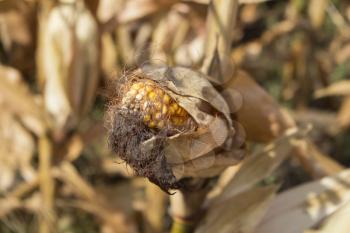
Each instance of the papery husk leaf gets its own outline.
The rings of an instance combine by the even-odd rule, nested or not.
[[[64,130],[76,127],[78,119],[86,114],[94,100],[98,81],[99,64],[98,60],[99,56],[98,47],[98,33],[97,24],[88,9],[87,10],[81,1],[75,5],[59,5],[53,8],[48,17],[43,42],[43,53],[42,57],[44,64],[45,92],[45,104],[48,112],[53,116],[55,129],[66,131]]]
[[[196,159],[187,161],[182,164],[170,164],[173,172],[176,178],[179,179],[186,177],[208,178],[211,177],[216,176],[223,172],[227,167],[239,164],[242,160],[245,155],[245,149],[233,149],[230,151],[218,153],[210,152],[203,156]]]
[[[7,1],[0,1],[0,25],[1,31],[0,36],[0,40],[2,47],[2,60],[5,56],[4,63],[14,67],[29,76],[33,75],[35,64],[33,59],[35,51],[35,42],[36,20],[36,5],[31,1],[5,0]]]
[[[263,188],[257,187],[234,196],[223,202],[214,204],[210,206],[203,220],[199,224],[195,232],[196,233],[210,233],[214,232],[221,233],[251,233],[262,218],[273,198],[275,196],[276,188],[275,186],[268,186]]]
[[[132,218],[129,218],[126,213],[120,208],[121,206],[118,200],[113,202],[107,200],[112,199],[112,194],[108,193],[107,194],[107,189],[102,187],[98,189],[94,187],[81,176],[72,164],[68,162],[63,162],[58,171],[58,177],[65,185],[71,189],[74,194],[80,197],[77,201],[72,203],[74,207],[81,209],[94,215],[99,218],[102,222],[108,226],[108,228],[114,232],[118,231],[128,233],[136,233],[136,227]],[[114,191],[113,195],[115,195]],[[121,196],[125,196],[124,194]]]
[[[344,80],[336,82],[325,88],[317,90],[315,93],[315,97],[318,98],[329,96],[333,96],[337,95],[341,96],[342,95],[350,95],[350,81],[348,80]]]
[[[167,147],[166,150],[167,151],[166,156],[169,163],[179,161],[183,161],[185,162],[189,160],[195,159],[208,153],[215,148],[221,146],[225,141],[228,136],[227,126],[223,120],[219,118],[215,118],[209,127],[214,129],[212,130],[206,130],[202,132],[196,132],[189,134],[178,134],[169,138],[169,141],[171,141],[171,148]],[[172,150],[176,150],[175,154],[180,154],[181,158],[176,159],[172,154]],[[214,132],[215,129],[217,132]]]
[[[217,91],[212,87],[205,75],[185,68],[179,67],[172,68],[168,67],[158,67],[151,66],[147,67],[143,67],[139,72],[157,82],[166,88],[168,94],[182,107],[191,115],[198,125],[198,129],[194,131],[179,133],[167,138],[167,143],[165,149],[165,155],[168,163],[173,169],[175,176],[179,179],[185,177],[210,177],[218,174],[226,167],[237,163],[243,158],[244,150],[236,149],[232,148],[232,138],[236,133],[229,115],[229,110],[227,104]],[[143,149],[152,148],[158,137],[154,137],[143,143]],[[222,116],[218,115],[214,117],[215,111],[221,112]],[[224,149],[221,151],[212,151],[220,147]]]
[[[262,88],[246,73],[242,71],[238,71],[234,79],[224,85],[224,90],[222,93],[231,109],[231,112],[237,116],[237,120],[243,127],[249,140],[257,142],[268,142],[283,134],[288,128],[294,127],[295,124],[292,118],[285,112],[281,108],[273,98]],[[237,103],[237,99],[236,95],[240,95],[241,103]]]
[[[22,175],[20,176],[26,180],[31,180],[35,176],[35,172],[31,164],[32,157],[34,153],[35,147],[34,141],[31,134],[16,119],[14,115],[9,112],[6,112],[6,107],[0,104],[0,107],[4,110],[0,116],[0,140],[1,144],[0,153],[0,191],[6,191],[14,185],[17,172],[18,172]]]
[[[346,168],[331,157],[323,153],[319,150],[315,144],[308,139],[302,139],[300,140],[296,140],[292,143],[295,145],[295,153],[293,153],[299,160],[305,171],[309,173],[310,176],[316,179],[320,178],[325,176],[334,175],[340,172]]]
[[[207,200],[210,202],[223,202],[233,196],[244,191],[248,190],[260,181],[265,178],[269,175],[289,156],[293,149],[294,145],[292,144],[293,138],[303,137],[305,134],[307,129],[301,130],[295,129],[291,129],[282,137],[278,139],[272,143],[268,145],[261,151],[249,157],[243,161],[240,168],[230,182],[228,182],[222,191],[222,194],[215,198]]]
[[[348,181],[350,178],[350,170],[348,169],[334,176],[326,177],[318,181],[311,182],[286,191],[278,195],[271,205],[265,216],[255,231],[257,233],[278,233],[276,232],[293,233],[301,232],[315,225],[325,217],[331,214],[344,204],[350,201],[350,191]]]
[[[207,26],[206,25],[207,35],[205,47],[205,58],[201,70],[204,73],[212,77],[211,80],[219,84],[224,84],[233,77],[234,71],[234,64],[230,57],[230,48],[231,50],[233,36],[232,31],[236,23],[238,8],[238,0],[214,0],[209,3],[208,9]]]
[[[41,107],[37,102],[34,95],[31,94],[27,85],[21,81],[21,76],[17,70],[4,66],[0,66],[0,98],[3,104],[10,111],[18,116],[21,120],[25,126],[37,135],[43,135],[47,129],[49,123],[46,115],[43,111]]]
[[[350,214],[350,202],[349,202],[344,205],[344,206],[340,207],[337,211],[326,219],[324,223],[322,223],[321,227],[316,227],[319,229],[317,230],[307,230],[303,233],[335,233],[333,232],[340,233],[348,233],[350,226],[349,218]]]

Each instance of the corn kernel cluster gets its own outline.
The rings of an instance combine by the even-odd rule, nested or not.
[[[139,81],[133,82],[127,90],[125,94],[122,99],[122,106],[130,111],[141,113],[143,118],[143,122],[150,128],[160,129],[169,128],[184,128],[188,127],[191,123],[191,118],[187,112],[180,106],[166,93],[153,82],[154,81],[147,80],[145,81]]]

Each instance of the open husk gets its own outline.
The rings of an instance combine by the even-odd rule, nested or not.
[[[242,144],[234,144],[234,137],[237,132],[230,117],[229,107],[221,96],[210,83],[205,75],[182,67],[146,66],[130,73],[119,79],[108,113],[110,144],[114,151],[135,170],[137,175],[145,176],[165,190],[181,188],[185,177],[209,177],[214,176],[221,172],[225,167],[238,163],[243,155]],[[182,120],[183,124],[172,124],[177,116],[171,113],[171,104],[177,104],[187,118]],[[169,96],[171,100],[166,103],[158,98],[152,98],[152,92],[160,93],[161,97]],[[161,119],[157,118],[157,105],[159,110],[169,106],[169,114],[163,114]],[[158,121],[164,121],[161,125]]]

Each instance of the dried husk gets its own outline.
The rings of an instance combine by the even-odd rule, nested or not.
[[[1,141],[0,150],[0,193],[7,191],[15,185],[18,180],[16,179],[17,175],[17,171],[20,175],[20,177],[26,180],[31,180],[35,176],[35,172],[31,164],[31,160],[34,153],[35,147],[34,141],[31,134],[16,120],[15,116],[6,110],[5,106],[0,103],[0,106],[3,110],[0,116],[0,143]]]
[[[99,41],[97,24],[94,18],[82,1],[76,1],[78,2],[65,4],[59,3],[51,10],[47,18],[47,22],[42,29],[44,31],[40,58],[43,65],[41,66],[45,81],[44,91],[45,105],[47,110],[53,118],[55,130],[63,133],[77,126],[78,122],[88,111],[95,98],[96,90],[98,82],[99,62]]]
[[[224,85],[223,95],[230,107],[230,111],[236,114],[237,120],[243,127],[247,136],[247,140],[258,142],[269,142],[283,134],[286,130],[295,126],[294,120],[286,113],[284,111],[271,96],[252,79],[248,74],[243,71],[238,71],[235,76],[231,81]],[[237,101],[238,98],[241,101]]]
[[[33,1],[14,1],[1,1],[0,6],[0,41],[2,48],[2,63],[15,67],[27,75],[33,75],[35,66],[33,58],[35,51],[36,14],[36,6]]]
[[[189,177],[209,177],[217,175],[226,167],[238,163],[242,158],[244,153],[242,144],[235,144],[234,139],[236,132],[232,121],[230,117],[229,109],[225,101],[210,83],[205,75],[189,69],[181,67],[149,66],[144,66],[131,74],[130,77],[140,77],[153,80],[173,99],[190,114],[197,126],[195,130],[184,131],[169,135],[165,139],[163,135],[155,134],[147,140],[141,142],[141,150],[150,154],[154,153],[152,150],[159,145],[159,140],[164,140],[164,145],[159,152],[159,154],[164,153],[165,165],[171,172],[173,182],[177,184],[182,178]],[[163,189],[174,188],[179,188],[175,185],[164,185]],[[162,179],[162,174],[158,174],[158,179]],[[112,106],[112,113],[116,110]],[[113,137],[113,128],[111,134]]]
[[[0,66],[0,76],[2,77],[0,80],[0,98],[4,107],[10,112],[16,115],[26,127],[31,131],[38,136],[45,133],[49,124],[49,123],[40,103],[40,98],[38,98],[31,93],[27,85],[23,82],[22,77],[18,71],[10,67],[4,66]]]
[[[319,224],[320,221],[333,213],[350,200],[349,186],[347,180],[349,179],[350,173],[349,169],[347,169],[335,175],[326,177],[320,180],[307,183],[280,193],[272,203],[269,208],[266,214],[254,232],[259,233],[272,233],[283,232],[288,233],[301,232]]]

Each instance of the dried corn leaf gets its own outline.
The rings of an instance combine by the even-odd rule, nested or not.
[[[231,113],[234,113],[237,117],[238,122],[242,125],[246,133],[248,141],[249,140],[260,142],[268,142],[283,134],[287,129],[293,127],[295,123],[293,121],[281,108],[274,99],[252,79],[249,75],[242,71],[238,71],[236,77],[228,83],[224,85],[224,91],[221,93],[226,100],[230,108]]]
[[[212,77],[212,81],[221,84],[225,83],[233,77],[234,71],[234,65],[230,57],[230,51],[232,40],[232,31],[236,22],[238,6],[238,0],[215,0],[210,2],[208,9],[207,30],[207,35],[205,49],[205,59],[202,66],[201,71],[206,74]]]
[[[17,121],[13,115],[5,110],[4,106],[0,105],[4,110],[0,116],[0,140],[1,144],[0,149],[0,192],[4,192],[13,187],[13,186],[17,181],[16,179],[17,173],[20,173],[22,178],[28,180],[32,180],[35,176],[35,172],[31,164],[32,157],[35,149],[34,145],[34,141],[30,133]]]
[[[345,203],[350,201],[350,190],[349,188],[350,170],[348,169],[334,176],[326,177],[318,181],[308,183],[284,192],[277,196],[271,205],[267,213],[255,231],[257,233],[275,233],[282,231],[286,233],[299,233],[317,224],[321,220],[335,211]]]
[[[12,66],[29,75],[32,75],[35,67],[34,60],[31,58],[34,56],[35,48],[35,33],[31,33],[36,30],[35,5],[33,2],[18,0],[7,1],[2,0],[0,3],[0,42],[2,46],[2,58],[6,58],[2,62]]]
[[[317,90],[315,93],[315,97],[318,98],[329,96],[340,95],[350,95],[350,81],[346,80],[342,80],[344,81],[339,81],[334,83],[327,87],[323,89]]]
[[[20,208],[21,206],[21,204],[19,200],[15,198],[6,198],[4,199],[0,199],[0,218],[2,219],[9,213],[15,209]]]
[[[321,152],[310,140],[306,139],[296,140],[292,143],[295,145],[295,151],[294,155],[298,158],[303,167],[312,177],[316,178],[320,178],[325,176],[334,175],[340,172],[346,168],[337,162],[337,161],[326,155]]]
[[[324,223],[322,223],[321,227],[316,227],[319,229],[317,230],[308,230],[303,233],[334,233],[332,232],[341,233],[346,233],[349,231],[350,227],[349,217],[350,215],[350,202],[347,202],[344,206],[340,207],[336,212],[326,219]]]
[[[328,0],[311,0],[308,7],[308,11],[309,17],[313,26],[314,27],[318,29],[324,24],[325,17],[326,15],[326,11],[328,4]]]
[[[350,95],[344,99],[340,109],[338,113],[337,120],[341,128],[346,128],[350,126]]]
[[[85,211],[89,212],[93,214],[102,220],[106,225],[104,226],[113,232],[133,233],[136,232],[136,229],[132,219],[128,218],[124,212],[120,208],[120,202],[118,207],[115,202],[111,202],[106,199],[106,194],[107,190],[102,189],[98,190],[90,185],[78,172],[69,162],[63,162],[58,172],[58,176],[71,190],[78,198],[78,200],[71,203],[74,206]],[[112,198],[112,194],[116,193],[110,193],[108,198]]]
[[[248,233],[252,232],[263,216],[273,198],[276,191],[276,187],[272,186],[261,188],[254,188],[231,197],[223,202],[214,204],[210,206],[206,215],[199,225],[195,232],[196,233],[210,233],[214,232],[221,233]]]
[[[10,111],[19,116],[22,121],[26,127],[38,135],[42,135],[46,131],[47,123],[46,116],[41,107],[36,101],[35,97],[31,94],[26,84],[22,82],[20,74],[14,69],[8,67],[0,66],[0,76],[2,76],[0,79],[0,102]]]
[[[296,138],[304,136],[306,132],[303,130],[291,129],[286,135],[278,139],[272,143],[266,146],[263,151],[251,156],[244,160],[241,166],[230,182],[223,188],[222,194],[207,201],[212,202],[223,202],[227,200],[237,194],[248,190],[258,182],[265,178],[269,175],[289,156],[293,149],[292,141]]]
[[[45,81],[45,106],[54,119],[54,128],[61,131],[76,127],[79,119],[86,114],[93,102],[95,97],[96,88],[98,83],[98,60],[99,56],[98,43],[98,33],[97,24],[88,9],[84,5],[82,1],[75,4],[58,4],[49,14],[44,30],[43,48],[42,53],[43,70]]]

